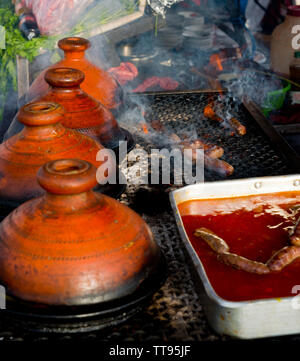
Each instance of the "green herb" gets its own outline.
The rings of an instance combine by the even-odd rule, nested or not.
[[[57,40],[57,39],[42,36],[38,38],[35,38],[29,41],[24,38],[18,28],[18,17],[14,12],[14,8],[10,0],[1,0],[0,15],[0,24],[5,28],[5,49],[0,49],[0,121],[2,121],[4,108],[8,92],[12,89],[17,90],[16,56],[18,55],[32,61],[39,53],[41,48],[48,49],[53,47]]]
[[[15,13],[11,0],[1,0],[0,11],[0,23],[5,29],[5,49],[0,49],[0,122],[2,121],[4,108],[8,92],[12,89],[17,90],[16,56],[18,55],[31,61],[40,53],[42,49],[53,49],[58,40],[63,37],[72,36],[79,34],[85,34],[87,37],[89,31],[111,21],[134,12],[137,8],[139,0],[120,0],[122,5],[114,8],[112,5],[109,10],[101,1],[96,3],[88,9],[71,31],[55,36],[48,37],[42,36],[29,41],[24,38],[18,28],[18,17]],[[52,55],[51,61],[59,60],[57,52]]]
[[[79,22],[75,25],[71,32],[71,33],[76,34],[87,33],[92,30],[100,26],[108,23],[119,18],[132,13],[137,10],[139,0],[120,0],[121,8],[118,3],[112,3],[110,8],[107,8],[107,4],[101,2],[101,1],[97,2],[87,10],[81,18]]]

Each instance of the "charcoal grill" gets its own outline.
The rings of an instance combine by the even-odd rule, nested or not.
[[[191,129],[195,129],[199,137],[206,141],[222,146],[225,152],[222,158],[234,166],[235,171],[228,179],[278,175],[300,172],[300,158],[289,145],[268,122],[253,102],[244,101],[238,105],[228,95],[224,94],[227,102],[227,110],[247,127],[247,134],[243,136],[233,136],[215,121],[203,117],[203,111],[209,99],[217,100],[221,92],[216,91],[182,91],[180,92],[150,92],[139,95],[139,101],[148,104],[148,109],[146,113],[149,119],[159,120],[169,131],[179,134]],[[205,181],[223,180],[225,177],[209,171],[205,171]],[[138,142],[145,143],[145,138],[139,138]],[[154,144],[145,144],[145,147],[150,147]]]
[[[139,212],[152,229],[153,233],[165,256],[168,264],[169,276],[165,284],[154,296],[150,306],[145,309],[133,318],[118,326],[111,324],[110,328],[97,333],[93,331],[83,334],[74,333],[72,336],[52,335],[43,336],[18,330],[13,323],[4,323],[0,325],[0,339],[6,340],[56,340],[73,339],[118,342],[124,341],[149,342],[188,341],[210,341],[227,340],[227,337],[216,334],[208,325],[199,300],[200,295],[195,282],[192,276],[194,272],[179,235],[168,199],[167,193],[176,187],[160,187],[148,185],[137,185],[129,184],[125,193],[121,197],[121,201]],[[287,144],[261,115],[253,104],[241,103],[238,108],[238,112],[233,114],[247,127],[248,133],[243,137],[225,135],[223,129],[219,125],[207,120],[203,121],[200,116],[209,96],[218,97],[218,92],[200,92],[184,92],[150,93],[133,96],[133,100],[145,101],[149,117],[157,117],[165,125],[176,132],[190,122],[196,125],[199,136],[208,135],[207,140],[214,142],[224,147],[225,151],[224,159],[232,164],[235,168],[235,173],[229,178],[241,178],[259,176],[290,174],[299,172],[299,158]],[[207,181],[220,180],[220,176],[214,173],[206,171],[204,176]],[[139,147],[146,148],[151,146],[142,138],[136,138]],[[288,338],[296,340],[298,336],[292,336]]]

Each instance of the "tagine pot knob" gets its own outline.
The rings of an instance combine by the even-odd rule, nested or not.
[[[43,196],[22,204],[0,223],[0,284],[5,287],[9,295],[23,301],[48,305],[65,306],[89,305],[109,301],[118,300],[135,292],[143,281],[157,271],[162,256],[159,248],[155,242],[151,231],[143,219],[128,207],[109,197],[94,192],[96,167],[86,161],[74,159],[63,159],[46,163],[38,172],[37,177],[39,183],[46,191]]]
[[[0,199],[18,204],[45,193],[36,180],[36,174],[39,168],[45,163],[51,160],[63,158],[79,158],[90,162],[99,168],[105,161],[97,161],[97,155],[100,150],[104,150],[103,146],[94,140],[75,131],[64,127],[60,122],[64,120],[64,111],[61,105],[49,102],[39,102],[37,103],[31,103],[21,108],[17,115],[20,122],[24,124],[23,130],[19,133],[10,138],[0,145]],[[107,159],[105,165],[109,174],[113,174],[116,168],[115,159],[110,153],[107,153]],[[107,177],[103,173],[103,177],[99,176],[99,182]]]
[[[84,38],[76,37],[67,37],[69,38],[64,38],[58,41],[58,47],[61,49],[65,52],[77,53],[77,52],[81,53],[84,52],[91,47],[91,45],[90,41]],[[80,56],[78,55],[77,54],[76,58]]]
[[[69,68],[54,68],[56,69],[51,69],[46,72],[45,75],[45,79],[46,81],[50,86],[60,88],[60,87],[65,88],[79,87],[82,82],[83,82],[85,77],[83,72],[80,71],[75,69]]]

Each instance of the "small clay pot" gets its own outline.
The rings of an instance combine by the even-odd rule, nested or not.
[[[104,162],[95,160],[99,151],[104,149],[102,145],[91,138],[70,129],[65,128],[60,122],[63,120],[64,114],[62,106],[58,104],[47,102],[41,102],[39,103],[31,103],[21,108],[17,115],[19,121],[24,124],[23,130],[19,133],[10,138],[0,145],[0,199],[16,203],[20,203],[44,193],[42,189],[36,180],[36,174],[39,168],[45,163],[51,160],[63,158],[77,158],[89,161],[97,167],[100,167]],[[104,166],[108,168],[108,174],[113,174],[116,166],[115,161],[111,154],[107,154],[107,159]]]
[[[48,305],[67,306],[90,305],[119,299],[135,292],[143,281],[156,271],[161,258],[160,250],[154,240],[150,229],[140,216],[126,206],[111,198],[91,190],[96,184],[95,176],[96,170],[95,166],[83,160],[65,159],[48,162],[39,171],[37,177],[39,183],[46,192],[43,196],[25,203],[12,212],[0,225],[0,284],[4,286],[8,295],[23,301]]]
[[[94,65],[85,58],[85,52],[91,45],[88,39],[77,37],[70,37],[59,40],[58,47],[64,51],[64,59],[63,59],[49,68],[66,67],[73,68],[81,70],[85,75],[85,79],[82,84],[82,89],[97,100],[106,107],[110,109],[118,107],[118,101],[116,101],[116,93],[118,89],[118,85],[115,79],[109,73]],[[40,96],[47,91],[47,85],[44,79],[45,71],[43,71],[35,80],[30,87],[29,94],[30,99]]]
[[[47,71],[44,78],[50,87],[47,93],[43,96],[34,100],[55,102],[61,104],[65,110],[65,116],[62,124],[68,128],[75,129],[82,133],[91,137],[100,142],[104,146],[111,149],[117,148],[120,141],[124,140],[124,136],[115,119],[111,112],[100,103],[82,90],[80,86],[84,79],[84,73],[80,70],[69,68],[54,68]]]

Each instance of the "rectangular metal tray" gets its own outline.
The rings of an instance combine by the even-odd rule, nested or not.
[[[228,301],[218,296],[214,290],[206,274],[205,270],[188,237],[183,225],[182,219],[179,213],[178,206],[183,201],[245,196],[290,191],[300,190],[300,174],[294,175],[268,177],[250,178],[246,179],[212,182],[190,185],[174,191],[170,195],[170,199],[180,234],[196,271],[202,282],[201,299],[207,317],[210,324],[218,333],[233,336],[238,338],[247,339],[293,334],[300,333],[300,307],[293,307],[294,304],[298,305],[299,300],[292,297],[277,298],[236,302]]]

